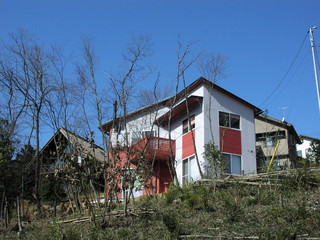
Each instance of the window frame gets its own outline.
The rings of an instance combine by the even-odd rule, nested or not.
[[[185,134],[193,130],[194,128],[195,130],[195,114],[191,115],[191,116],[187,118],[182,121],[182,134]]]
[[[241,116],[238,114],[230,113],[222,111],[219,111],[218,115],[219,119],[219,127],[229,128],[230,129],[241,130]],[[237,120],[234,120],[235,119]]]

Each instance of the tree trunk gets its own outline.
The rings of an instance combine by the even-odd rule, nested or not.
[[[41,207],[39,191],[40,175],[40,154],[39,156],[40,150],[40,135],[39,130],[40,132],[39,120],[40,122],[39,115],[39,111],[37,111],[36,116],[36,156],[36,160],[35,179],[35,198],[37,207],[37,211],[40,216],[41,214]]]

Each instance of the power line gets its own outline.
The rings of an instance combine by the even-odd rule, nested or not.
[[[268,101],[274,94],[278,89],[283,82],[284,80],[287,76],[295,62],[304,44],[309,32],[307,32],[300,46],[298,51],[295,56],[293,60],[285,74],[282,78],[281,80],[276,87],[272,92],[259,106],[260,107]]]

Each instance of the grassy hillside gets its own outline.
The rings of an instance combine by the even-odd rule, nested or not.
[[[79,220],[76,216],[69,216],[74,221],[66,221],[66,219],[56,219],[48,218],[26,224],[23,230],[22,239],[118,239],[307,239],[313,237],[320,237],[320,176],[318,171],[311,171],[311,169],[302,169],[289,172],[258,176],[251,178],[232,178],[221,180],[210,180],[183,187],[172,186],[170,192],[162,196],[148,196],[130,203],[128,213],[124,215],[121,204],[112,212],[98,214],[94,224],[85,217]],[[17,239],[17,232],[12,232],[2,236],[6,239]]]

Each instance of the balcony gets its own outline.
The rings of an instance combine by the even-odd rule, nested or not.
[[[148,137],[146,136],[133,144],[130,158],[132,161],[136,161],[137,159],[142,158],[150,160],[154,159],[157,160],[168,160],[170,157],[170,143],[172,147],[172,157],[176,156],[175,155],[175,140],[170,140],[165,138],[153,137]]]

